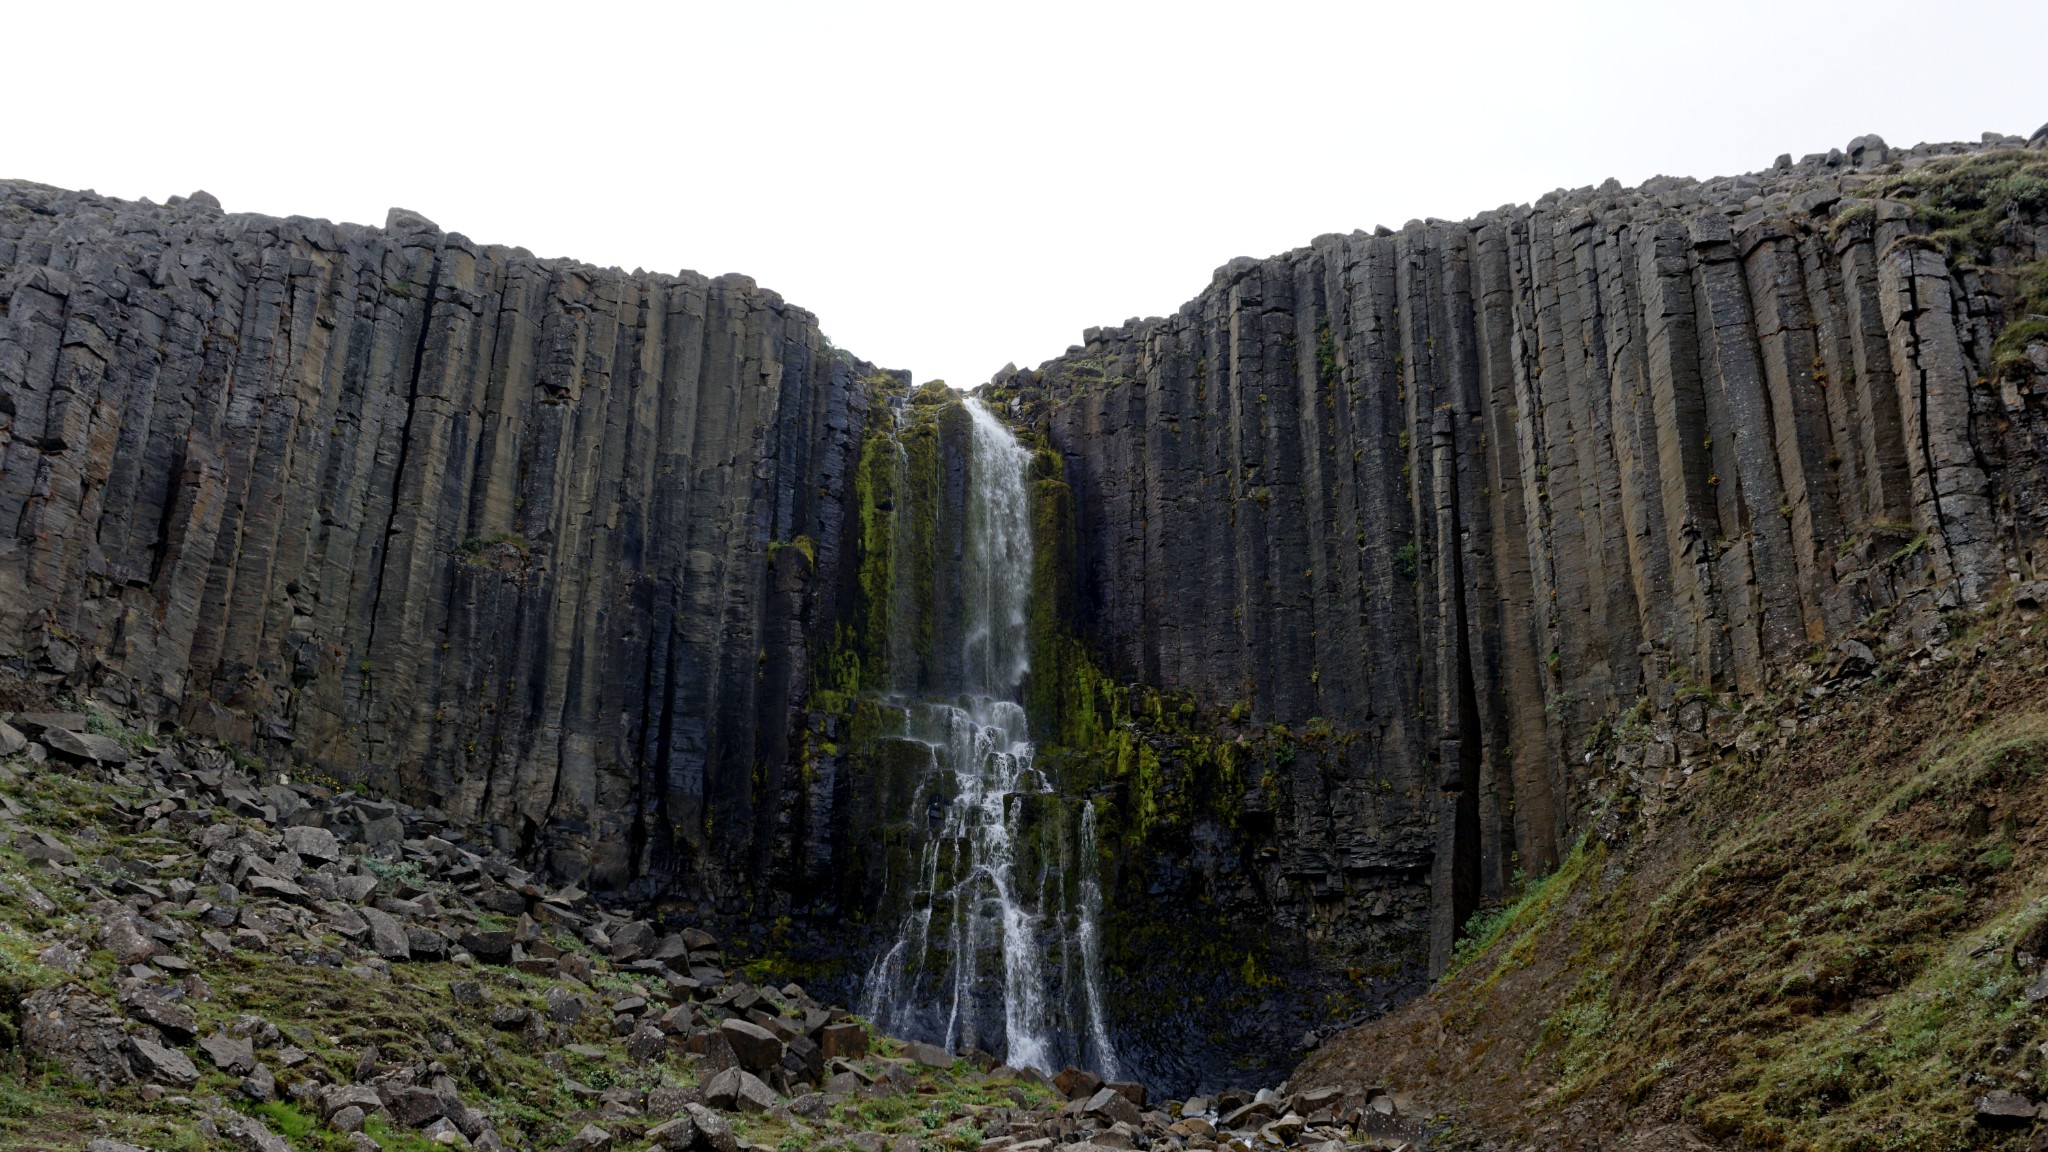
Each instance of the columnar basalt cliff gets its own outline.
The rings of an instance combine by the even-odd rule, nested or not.
[[[1040,369],[999,374],[995,392],[1060,452],[1075,506],[1079,630],[1118,676],[1191,695],[1204,707],[1337,738],[1291,742],[1248,772],[1242,809],[1185,823],[1176,842],[1132,858],[1125,899],[1232,901],[1264,920],[1258,935],[1323,955],[1323,965],[1445,966],[1468,917],[1510,891],[1518,873],[1544,873],[1618,794],[1688,773],[1707,760],[1709,713],[1803,686],[1833,667],[1929,642],[1944,608],[1981,604],[2048,563],[2048,421],[2039,380],[2048,367],[2048,167],[2041,137],[1891,151],[1874,138],[1749,177],[1579,189],[1474,218],[1334,237],[1268,260],[1233,260],[1179,313],[1100,330]],[[1245,865],[1215,867],[1219,836]]]
[[[1457,223],[1426,221],[1229,265],[1181,312],[1100,331],[1037,370],[1004,370],[981,394],[1026,449],[1031,548],[1023,702],[1046,782],[1017,827],[1050,876],[1075,843],[1100,844],[1108,1027],[1131,1074],[1180,1088],[1270,1077],[1300,1053],[1304,1032],[1380,1011],[1446,967],[1471,916],[1554,866],[1589,829],[1714,761],[1737,712],[1858,665],[1942,643],[1945,612],[1994,602],[2048,561],[2048,136],[1892,151],[1874,138],[1749,177],[1579,189]],[[915,909],[904,877],[932,823],[919,782],[930,761],[885,698],[957,683],[972,416],[955,392],[876,370],[827,344],[813,318],[739,276],[625,274],[476,243],[397,209],[383,228],[227,214],[203,194],[162,206],[0,183],[0,654],[53,693],[83,693],[220,740],[265,763],[375,788],[495,829],[502,849],[586,887],[743,922],[747,940],[848,1002],[885,926]]]
[[[739,276],[625,274],[474,242],[396,209],[384,229],[224,213],[207,195],[158,207],[9,182],[0,193],[0,636],[38,674],[269,757],[494,824],[504,842],[596,887],[680,878],[725,896],[774,854],[791,710],[805,691],[809,586],[839,557],[843,484],[865,415],[868,367],[829,347],[811,316]]]

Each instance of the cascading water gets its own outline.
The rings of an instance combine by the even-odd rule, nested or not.
[[[954,1052],[977,1047],[1001,1056],[1009,1065],[1051,1072],[1070,1062],[1116,1077],[1117,1059],[1104,1022],[1097,925],[1101,911],[1092,808],[1082,802],[1076,822],[1037,766],[1020,693],[1028,669],[1027,616],[1032,567],[1031,521],[1024,479],[1031,455],[978,400],[967,400],[972,426],[962,547],[958,682],[912,691],[901,676],[888,702],[902,710],[902,738],[927,748],[930,758],[912,797],[912,813],[924,813],[917,877],[890,877],[892,887],[909,882],[909,912],[868,973],[864,1011],[888,1032],[941,1044]],[[907,643],[891,638],[892,657]]]

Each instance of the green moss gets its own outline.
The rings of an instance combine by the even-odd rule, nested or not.
[[[1911,202],[1934,240],[1951,256],[1972,256],[1987,252],[1998,243],[2001,225],[2013,212],[2032,213],[2048,206],[2048,156],[2022,149],[1999,149],[1960,156],[1938,158],[1908,172],[1880,180],[1866,193],[1870,196]]]
[[[1317,329],[1316,360],[1318,381],[1326,388],[1332,388],[1339,382],[1340,370],[1337,345],[1327,316],[1318,319]]]
[[[2008,322],[1995,338],[1992,348],[1993,369],[1996,374],[2023,377],[2035,374],[2036,368],[2026,354],[2027,346],[2039,342],[2048,342],[2048,258],[2021,267],[2017,273],[2017,290],[2008,307]]]
[[[1634,1107],[1660,1097],[1712,1135],[1754,1147],[1870,1152],[1880,1149],[1960,1149],[1984,1144],[1968,1123],[1971,1098],[1992,1087],[2031,1083],[2042,1067],[2040,1013],[2020,993],[2039,974],[2016,955],[2048,938],[2048,893],[2031,819],[2048,784],[2048,715],[2035,704],[2008,709],[1914,757],[1869,744],[1869,731],[1856,724],[1832,746],[1791,748],[1759,766],[1719,765],[1691,801],[1701,810],[1679,842],[1646,846],[1653,864],[1637,873],[1599,840],[1583,842],[1557,871],[1510,906],[1474,922],[1439,993],[1455,1026],[1483,1034],[1503,1003],[1495,987],[1545,951],[1561,973],[1529,1056],[1555,1077],[1555,1104],[1600,1097]]]
[[[1598,845],[1590,849],[1583,837],[1567,857],[1551,874],[1525,886],[1514,900],[1498,908],[1477,912],[1466,926],[1441,981],[1448,982],[1510,934],[1532,942],[1535,933],[1590,868],[1597,869],[1606,854]],[[1493,958],[1496,966],[1489,979],[1496,979],[1527,961],[1528,953],[1511,948]]]
[[[1343,771],[1352,737],[1324,722],[1297,734],[1256,725],[1247,705],[1228,715],[1204,710],[1193,698],[1120,681],[1074,626],[1083,613],[1078,590],[1075,498],[1063,462],[1027,410],[1015,434],[1031,454],[1025,472],[1034,558],[1027,604],[1028,673],[1021,692],[1051,793],[1026,803],[1016,841],[1019,869],[1079,880],[1080,870],[1058,867],[1071,856],[1084,812],[1095,819],[1106,918],[1120,947],[1103,960],[1113,970],[1145,953],[1121,945],[1150,939],[1150,954],[1199,968],[1209,996],[1246,998],[1218,1008],[1250,1008],[1270,996],[1271,982],[1289,980],[1295,957],[1268,968],[1263,944],[1255,948],[1247,980],[1245,941],[1169,932],[1141,887],[1155,860],[1184,856],[1201,823],[1239,829],[1249,780],[1270,774],[1312,746],[1330,771]],[[935,600],[945,587],[937,530],[960,513],[946,487],[971,430],[958,395],[926,387],[897,408],[877,405],[864,439],[855,485],[859,530],[856,542],[854,610],[814,677],[812,708],[833,712],[841,728],[830,743],[807,734],[799,751],[804,763],[831,753],[844,770],[871,776],[874,809],[853,819],[871,822],[844,874],[853,878],[903,872],[914,867],[915,837],[888,814],[904,770],[896,743],[902,713],[880,699],[887,691],[929,683],[934,670]],[[766,949],[759,975],[785,978],[805,963],[793,947]],[[1337,1017],[1359,1007],[1339,995],[1329,1005]],[[848,906],[866,907],[873,895],[848,891]]]
[[[256,1105],[254,1110],[274,1132],[294,1142],[303,1141],[316,1130],[316,1123],[290,1102],[273,1100]]]
[[[1951,261],[2006,264],[2015,281],[2013,293],[2007,295],[2004,322],[1990,350],[1994,375],[2031,376],[2035,370],[2024,354],[2028,344],[2048,340],[2048,260],[2033,260],[2011,268],[2011,220],[2035,217],[2048,208],[2048,156],[2027,149],[2003,148],[1932,160],[1912,170],[1881,178],[1836,212],[1828,228],[1832,242],[1852,228],[1867,227],[1876,220],[1876,200],[1884,199],[1912,204],[1917,225],[1925,231],[1899,241],[1942,253]]]
[[[769,552],[771,559],[784,549],[791,549],[803,555],[808,565],[815,567],[816,563],[815,544],[808,535],[800,535],[789,541],[770,541]]]

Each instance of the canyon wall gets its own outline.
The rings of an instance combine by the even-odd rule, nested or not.
[[[2048,568],[2048,261],[2048,136],[1892,151],[1875,138],[1748,177],[1566,190],[1458,223],[1435,220],[1338,236],[1266,260],[1236,259],[1178,313],[1099,330],[1038,370],[1004,370],[989,392],[1059,451],[1075,505],[1075,627],[1116,677],[1192,695],[1211,716],[1247,717],[1293,734],[1243,776],[1242,801],[1183,824],[1176,842],[1129,856],[1119,892],[1192,908],[1235,904],[1249,933],[1336,967],[1414,976],[1444,967],[1469,916],[1509,893],[1517,873],[1546,871],[1609,803],[1646,793],[1704,763],[1706,719],[1767,694],[1806,691],[1879,648],[1906,653],[1941,640],[1943,613],[1982,604]],[[1154,741],[1170,761],[1183,743]]]
[[[1944,642],[1956,614],[1997,599],[2048,561],[2048,139],[1890,150],[1873,139],[1748,177],[1562,191],[1460,223],[1430,220],[1228,265],[1179,313],[1102,330],[1037,370],[1002,372],[982,394],[1033,450],[1030,723],[1052,792],[1031,819],[1045,847],[1099,826],[1112,1032],[1130,1072],[1170,1090],[1277,1079],[1313,1030],[1384,1010],[1445,966],[1468,919],[1546,869],[1616,806],[1645,805],[1716,755],[1709,721]],[[0,657],[51,696],[82,695],[223,739],[251,757],[337,786],[359,782],[494,828],[506,849],[596,889],[672,901],[747,930],[742,944],[850,1002],[878,925],[902,909],[920,820],[919,751],[891,728],[880,695],[945,679],[956,627],[968,416],[957,398],[832,349],[811,316],[738,276],[628,274],[476,243],[397,209],[382,228],[224,213],[204,194],[162,206],[0,182]]]
[[[339,784],[358,782],[495,827],[507,845],[593,886],[685,887],[728,902],[787,854],[785,748],[808,678],[806,637],[830,615],[841,540],[843,483],[865,421],[871,368],[830,347],[812,317],[740,276],[626,274],[471,241],[397,209],[382,228],[226,213],[204,193],[159,207],[9,181],[0,192],[0,650],[54,693],[84,691]]]

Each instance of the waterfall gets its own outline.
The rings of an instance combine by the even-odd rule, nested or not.
[[[958,682],[912,691],[899,671],[889,703],[901,711],[901,739],[922,747],[929,758],[910,801],[912,822],[923,830],[915,877],[890,877],[890,887],[905,886],[909,911],[868,972],[863,1009],[883,1030],[961,1051],[974,1047],[999,1055],[1007,1064],[1050,1072],[1072,1062],[1114,1078],[1118,1069],[1102,1006],[1098,925],[1102,907],[1092,809],[1082,801],[1077,822],[1037,764],[1020,692],[1030,663],[1027,625],[1032,569],[1032,527],[1025,478],[1031,455],[978,399],[966,400],[972,423],[961,548]],[[907,500],[898,500],[892,516],[903,517]]]

